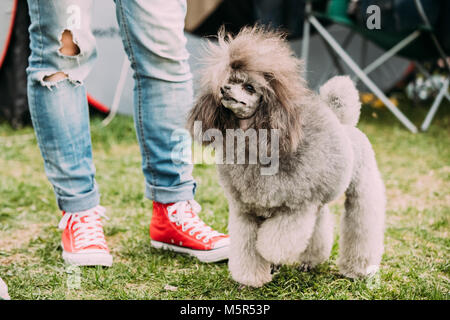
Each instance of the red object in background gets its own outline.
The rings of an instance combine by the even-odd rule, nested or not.
[[[3,51],[0,56],[0,69],[5,59],[8,48],[11,41],[16,14],[17,8],[18,0],[15,0],[13,5],[11,17],[10,24],[8,31],[8,33],[5,44],[3,50]]]
[[[109,113],[110,111],[110,110],[107,106],[103,104],[99,101],[95,99],[88,93],[87,96],[88,104],[96,109],[101,112],[105,113]]]

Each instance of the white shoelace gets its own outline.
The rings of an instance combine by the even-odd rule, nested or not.
[[[192,237],[197,232],[196,239],[200,240],[203,238],[202,242],[207,243],[212,237],[225,235],[214,230],[208,226],[201,220],[197,214],[201,211],[201,206],[194,200],[189,200],[187,201],[180,201],[172,205],[167,208],[170,221],[182,226],[182,231],[185,232],[190,229],[189,233]]]
[[[85,248],[95,244],[107,248],[107,246],[103,231],[103,226],[100,218],[110,219],[105,214],[106,209],[100,205],[88,210],[76,213],[65,213],[58,225],[59,229],[64,230],[70,222],[69,228],[72,228],[75,224],[74,235],[74,245],[75,249]]]

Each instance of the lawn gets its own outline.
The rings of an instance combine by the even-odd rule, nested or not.
[[[57,227],[60,216],[51,187],[44,174],[43,165],[33,132],[30,126],[14,132],[5,122],[0,125],[0,275],[8,284],[12,299],[450,299],[450,247],[449,230],[450,208],[450,119],[449,104],[441,108],[428,132],[414,135],[405,130],[386,109],[373,109],[365,105],[359,126],[368,136],[373,145],[387,189],[388,200],[384,256],[379,275],[367,280],[351,280],[340,276],[336,267],[338,230],[337,223],[331,259],[311,272],[300,272],[294,267],[282,267],[272,282],[259,289],[243,288],[230,278],[226,263],[208,264],[201,263],[190,257],[156,250],[150,246],[148,227],[151,216],[151,202],[143,198],[144,183],[140,163],[140,157],[131,117],[118,116],[106,129],[101,126],[101,118],[93,117],[91,123],[97,178],[102,194],[102,203],[106,208],[110,220],[105,222],[105,233],[114,258],[113,268],[90,267],[74,269],[66,267],[61,259],[60,232]],[[197,200],[204,206],[200,216],[219,231],[226,232],[228,206],[218,182],[215,168],[211,165],[196,165],[194,175],[198,183]],[[401,101],[402,109],[418,123],[425,115],[425,107],[412,107],[408,101]],[[338,217],[343,209],[343,198],[332,203],[332,210]]]

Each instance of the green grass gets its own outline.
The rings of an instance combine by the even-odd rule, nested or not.
[[[60,232],[56,227],[60,217],[51,187],[44,174],[43,165],[31,127],[14,132],[6,123],[0,124],[0,275],[8,284],[11,297],[15,299],[450,299],[449,241],[450,198],[450,114],[448,105],[442,107],[428,132],[414,135],[405,130],[386,109],[373,109],[365,107],[359,126],[371,139],[387,189],[388,205],[385,244],[386,248],[378,278],[367,280],[350,280],[339,275],[336,265],[338,232],[330,260],[310,273],[299,272],[295,267],[282,267],[272,282],[259,289],[243,288],[231,280],[226,263],[203,264],[190,257],[151,249],[147,228],[151,217],[151,202],[144,199],[143,191],[144,183],[140,165],[140,156],[131,118],[119,116],[106,128],[101,127],[99,118],[92,119],[92,132],[97,178],[102,194],[102,203],[107,209],[110,220],[106,222],[106,234],[115,262],[112,268],[91,267],[81,269],[81,288],[69,289],[67,280],[73,277],[61,260]],[[202,218],[218,230],[226,232],[228,205],[218,184],[214,165],[197,165],[194,172],[198,185],[197,200],[203,205]],[[425,108],[413,107],[403,100],[402,109],[418,123],[424,118]],[[331,205],[336,215],[341,215],[343,200],[339,199]]]

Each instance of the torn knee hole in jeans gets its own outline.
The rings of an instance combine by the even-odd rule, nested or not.
[[[60,71],[53,73],[45,74],[41,77],[40,82],[43,86],[46,86],[51,91],[53,86],[54,87],[58,88],[58,84],[66,80],[68,80],[68,81],[76,86],[82,85],[84,83],[80,80],[79,80],[72,78],[68,73],[61,71]]]
[[[62,31],[60,42],[61,46],[58,51],[61,56],[70,58],[75,57],[80,54],[80,49],[77,43],[76,39],[74,39],[72,31],[66,29]]]
[[[61,71],[54,73],[50,75],[45,76],[43,77],[43,81],[52,83],[52,82],[56,84],[56,82],[60,81],[64,79],[68,78],[68,75],[65,73]]]
[[[72,31],[66,29],[62,31],[60,41],[61,46],[58,50],[59,55],[65,58],[77,58],[80,53],[80,49],[73,36]],[[69,79],[73,83],[78,84],[82,83],[79,81],[70,79],[68,74],[62,71],[60,71],[47,75],[45,75],[42,79],[43,84],[47,86],[50,90],[50,86],[55,85],[59,82],[65,79]]]
[[[74,79],[67,73],[62,71],[59,71],[54,73],[44,74],[40,79],[40,81],[41,85],[46,86],[51,91],[53,86],[54,87],[58,88],[58,84],[63,81],[68,80],[68,81],[76,86],[82,85],[84,83],[80,80]]]

